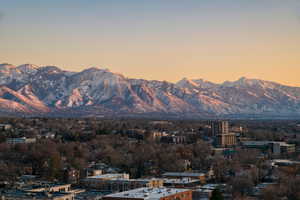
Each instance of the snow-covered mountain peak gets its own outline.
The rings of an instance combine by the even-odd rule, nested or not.
[[[262,81],[258,79],[252,79],[244,77],[242,77],[235,82],[237,85],[257,85],[262,83]]]
[[[203,79],[191,79],[183,78],[183,79],[177,82],[176,84],[178,87],[190,89],[205,89],[214,87],[218,85],[218,84],[213,83],[205,80]]]
[[[218,84],[201,79],[191,79],[185,78],[177,82],[176,84],[165,81],[150,80],[127,78],[121,74],[115,73],[109,70],[96,67],[89,68],[79,72],[71,72],[63,70],[55,66],[50,66],[38,67],[34,65],[26,64],[17,67],[6,63],[0,65],[0,109],[4,109],[13,112],[17,111],[26,113],[33,112],[54,114],[61,113],[64,115],[70,111],[74,116],[87,114],[96,115],[104,111],[110,113],[124,113],[128,114],[141,113],[157,113],[190,114],[195,113],[200,115],[207,114],[219,115],[228,114],[269,114],[300,115],[300,88],[286,86],[273,82],[256,79],[251,79],[243,77],[235,81],[227,81],[222,84]]]
[[[22,73],[33,73],[37,72],[37,71],[39,68],[39,66],[31,64],[25,64],[21,65],[15,68],[18,70]]]
[[[88,68],[83,70],[82,72],[107,72],[107,73],[111,72],[108,68],[104,68],[96,66],[92,66],[94,67],[90,67]]]
[[[44,67],[40,67],[38,71],[40,72],[38,73],[45,73],[52,74],[61,73],[64,71],[62,70],[56,66],[42,66]]]
[[[269,88],[273,88],[280,85],[274,82],[257,79],[253,79],[244,77],[242,77],[236,81],[230,82],[232,81],[226,81],[221,85],[228,87],[252,87]]]
[[[218,86],[218,84],[212,82],[202,79],[194,79],[193,82],[198,84],[198,87],[203,88],[210,88]]]
[[[179,87],[185,88],[189,88],[191,89],[199,86],[197,83],[192,80],[187,78],[183,78],[183,79],[177,82],[176,85]]]
[[[0,69],[1,71],[5,71],[9,70],[14,69],[17,67],[13,65],[8,63],[3,63],[1,64],[0,65]]]
[[[88,79],[121,79],[125,79],[125,77],[121,74],[116,73],[109,71],[111,70],[105,69],[104,69],[96,67],[93,67],[86,69],[78,73],[78,74],[82,75]]]
[[[255,79],[251,79],[244,77],[239,78],[238,80],[234,81],[226,81],[221,85],[228,87],[240,87],[252,85],[257,84],[259,80]]]

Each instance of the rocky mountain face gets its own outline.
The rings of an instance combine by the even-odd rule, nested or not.
[[[13,113],[25,115],[40,115],[49,116],[53,115],[62,116],[93,116],[109,114],[111,115],[128,114],[158,114],[206,116],[245,115],[280,115],[289,116],[300,115],[300,88],[286,86],[273,82],[254,79],[242,78],[233,82],[225,82],[221,85],[200,79],[194,80],[190,80],[185,78],[175,84],[163,81],[151,81],[140,79],[129,79],[120,74],[110,72],[109,70],[96,68],[91,68],[78,72],[71,72],[62,70],[54,66],[48,66],[40,67],[29,64],[19,66],[15,66],[8,64],[0,64],[0,113]]]

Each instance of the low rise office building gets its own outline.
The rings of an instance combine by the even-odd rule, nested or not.
[[[206,181],[206,175],[205,173],[201,173],[185,172],[167,172],[163,174],[163,177],[168,178],[180,178],[178,179],[187,178],[199,180],[201,183],[205,183]]]
[[[92,176],[87,177],[87,179],[100,180],[107,180],[122,179],[129,179],[129,174],[123,173],[114,173],[112,174],[103,174]]]
[[[36,138],[31,138],[21,137],[19,138],[7,138],[6,143],[9,144],[13,145],[16,144],[25,144],[34,143],[36,142]]]
[[[138,188],[138,189],[127,191],[121,193],[111,194],[103,197],[103,200],[175,200],[173,199],[180,200],[192,200],[192,190],[186,189],[165,188]]]
[[[43,191],[52,192],[70,192],[71,190],[71,184],[62,184],[50,183],[44,182],[42,183],[29,185],[22,188],[23,191],[30,192],[45,192]]]
[[[154,179],[126,179],[122,178],[106,179],[100,179],[88,177],[84,179],[81,182],[84,187],[92,189],[96,189],[100,191],[107,192],[121,192],[138,188],[145,187],[153,188],[158,187],[162,187],[163,185],[163,181],[164,180],[152,178]]]
[[[269,141],[244,141],[241,143],[243,147],[248,148],[254,148],[259,149],[263,151],[268,151],[274,154],[275,155],[294,153],[296,150],[295,144],[289,144],[285,142]]]
[[[19,190],[13,190],[9,191],[5,191],[4,193],[1,193],[1,199],[4,200],[74,200],[75,195],[71,193],[61,192],[30,192]]]
[[[190,188],[188,189],[194,188],[200,185],[201,184],[200,180],[196,179],[187,178],[175,179],[164,178],[163,180],[163,184],[165,187],[178,188]]]

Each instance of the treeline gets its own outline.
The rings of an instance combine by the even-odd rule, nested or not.
[[[36,143],[32,144],[25,144],[9,145],[5,143],[0,143],[0,180],[15,180],[19,175],[31,173],[40,176],[49,180],[57,179],[61,179],[63,169],[70,167],[82,171],[88,166],[88,163],[94,161],[99,162],[103,162],[113,167],[117,167],[130,174],[135,178],[148,175],[158,175],[163,171],[183,171],[189,169],[208,169],[211,164],[209,158],[211,154],[211,149],[207,144],[200,141],[194,144],[186,145],[173,145],[142,141],[136,142],[131,141],[128,137],[110,134],[111,135],[97,135],[93,138],[84,142],[49,139],[40,140]]]

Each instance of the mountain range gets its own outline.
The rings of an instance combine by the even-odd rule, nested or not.
[[[86,69],[80,72],[72,72],[63,70],[55,66],[45,66],[41,67],[30,64],[16,66],[5,63],[0,65],[0,115],[36,116],[56,116],[79,117],[116,116],[136,116],[140,115],[151,116],[203,117],[242,116],[300,116],[300,87],[292,87],[273,82],[256,79],[248,79],[244,77],[232,82],[228,81],[219,84],[200,79],[189,79],[185,78],[176,83],[155,80],[133,79],[111,71],[94,67]]]

